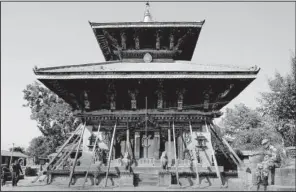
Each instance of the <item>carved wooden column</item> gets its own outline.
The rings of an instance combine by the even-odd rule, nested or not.
[[[183,99],[185,91],[185,89],[178,89],[176,93],[177,93],[178,102],[177,100],[178,104],[177,102],[178,106],[177,104],[178,107],[177,108],[180,112],[183,108]]]
[[[141,143],[140,140],[140,136],[139,132],[135,132],[134,151],[135,149],[134,154],[136,159],[139,159],[140,157],[140,147]]]
[[[158,87],[156,91],[157,97],[157,109],[162,109],[163,107],[163,100],[164,94],[163,83],[163,79],[159,79],[161,80],[158,80]]]
[[[83,110],[87,110],[90,109],[90,104],[88,96],[88,92],[86,91],[85,90],[82,94],[83,108]]]
[[[140,49],[140,45],[139,34],[139,30],[135,30],[134,37],[135,45],[135,49],[138,50]]]
[[[169,45],[169,49],[172,50],[173,50],[174,46],[174,31],[172,31],[169,38],[169,43],[170,41]]]
[[[160,48],[160,43],[161,37],[160,32],[162,31],[158,30],[156,32],[156,49],[159,50]]]
[[[126,35],[124,31],[121,31],[121,35],[120,33],[121,37],[121,44],[122,50],[126,50]]]
[[[108,85],[107,94],[108,99],[107,97],[108,100],[109,98],[110,106],[110,110],[112,111],[116,109],[116,91],[115,86],[113,81],[110,81]]]
[[[160,145],[160,134],[159,132],[155,132],[154,135],[154,157],[155,159],[159,159],[159,157],[160,151],[159,153]]]
[[[137,103],[136,98],[138,94],[138,90],[136,89],[134,90],[129,90],[128,92],[131,98],[131,108],[132,110],[136,110],[137,108]]]

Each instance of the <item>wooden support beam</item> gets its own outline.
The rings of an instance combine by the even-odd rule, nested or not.
[[[196,163],[195,170],[196,168],[196,184],[198,188],[200,184],[200,182],[199,173],[197,164],[198,162],[196,155],[195,146],[194,147],[194,151],[193,149],[194,154],[193,157],[194,155],[194,160]],[[191,122],[189,122],[189,125],[191,137],[191,142],[193,142],[194,136],[193,138],[193,134]]]
[[[224,155],[226,158],[230,157],[235,164],[239,167],[241,166],[240,162],[232,155],[234,154],[231,154],[231,153],[227,155],[227,153],[223,150],[223,146],[221,149],[221,150]],[[215,131],[210,124],[210,130],[211,130],[213,134],[216,138],[217,141],[220,142],[220,145],[218,146],[225,145],[223,141],[219,137]]]
[[[77,147],[78,143],[77,143],[73,144],[73,145],[70,151],[67,155],[63,157],[59,164],[57,165],[55,169],[57,169],[61,166],[62,166],[65,160],[67,160],[76,147]],[[54,170],[54,167],[53,168]]]
[[[210,132],[209,131],[208,126],[207,128],[207,124],[204,125],[206,125],[206,129],[208,133],[210,133],[210,138],[209,136],[210,146],[210,148],[214,162],[214,164],[216,171],[217,176],[219,179],[221,183],[221,188],[223,185],[223,183],[220,172],[217,162],[214,149],[213,148],[211,137],[211,132]]]
[[[94,145],[92,153],[92,157],[94,156],[96,148],[97,142],[99,138],[99,133],[101,124],[100,122],[98,129],[95,142]],[[92,158],[90,160],[89,166],[87,170],[83,184],[83,189],[85,185],[86,180],[87,182],[87,178],[92,162]]]
[[[173,123],[173,131],[174,145],[175,159],[176,173],[177,183],[179,186],[179,181],[178,166],[177,151],[176,144],[176,138],[175,134],[174,121]]]
[[[48,164],[43,171],[39,173],[39,175],[31,182],[33,183],[37,181],[44,173],[48,168],[54,161],[63,150],[69,142],[74,136],[82,127],[81,123],[77,128],[71,135],[67,140],[62,146],[58,152]]]
[[[111,142],[109,154],[108,159],[108,165],[105,181],[105,187],[107,186],[107,182],[110,166],[110,164],[112,152],[114,140],[116,129],[116,123],[115,123],[112,137]]]
[[[86,123],[84,123],[82,133],[81,132],[79,143],[76,151],[75,158],[71,173],[70,172],[70,177],[68,185],[68,187],[70,187],[72,179],[75,169],[77,161],[79,151],[80,147],[83,137],[86,126]]]
[[[63,164],[61,163],[65,162],[63,161],[67,159],[75,148],[76,144],[77,146],[76,142],[78,141],[79,137],[78,137],[73,141],[73,145],[70,151],[64,153],[60,158],[52,167],[52,169],[55,169],[55,166],[57,170],[59,166]]]

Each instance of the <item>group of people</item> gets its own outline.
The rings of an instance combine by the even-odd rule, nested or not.
[[[6,183],[6,180],[7,182],[9,176],[11,176],[12,184],[12,186],[17,186],[18,180],[19,182],[20,174],[21,172],[23,175],[23,172],[21,168],[21,159],[18,160],[14,160],[16,161],[11,165],[11,169],[7,168],[9,167],[5,165],[2,169],[1,178],[1,184],[3,187]]]
[[[257,187],[257,192],[260,188],[260,184],[264,186],[264,191],[268,190],[267,189],[268,183],[268,178],[270,173],[271,181],[271,185],[274,185],[275,169],[276,168],[280,167],[280,162],[281,160],[278,152],[276,148],[272,145],[271,145],[269,140],[268,139],[264,139],[262,140],[262,144],[264,147],[265,152],[264,155],[265,155],[263,161],[257,165],[256,171],[257,183],[256,181]]]

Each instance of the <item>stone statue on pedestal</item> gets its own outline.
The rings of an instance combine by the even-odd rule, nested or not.
[[[168,166],[168,161],[167,152],[165,151],[163,151],[161,157],[161,165],[163,169],[163,170],[167,170]]]
[[[127,169],[127,171],[130,170],[131,164],[131,160],[128,152],[125,152],[124,157],[122,160],[123,165],[126,171]]]

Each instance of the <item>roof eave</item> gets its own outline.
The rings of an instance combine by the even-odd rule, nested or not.
[[[101,23],[91,22],[89,21],[90,26],[93,28],[121,28],[142,27],[202,27],[205,22],[205,20],[201,20],[203,21],[193,22],[117,22]]]

